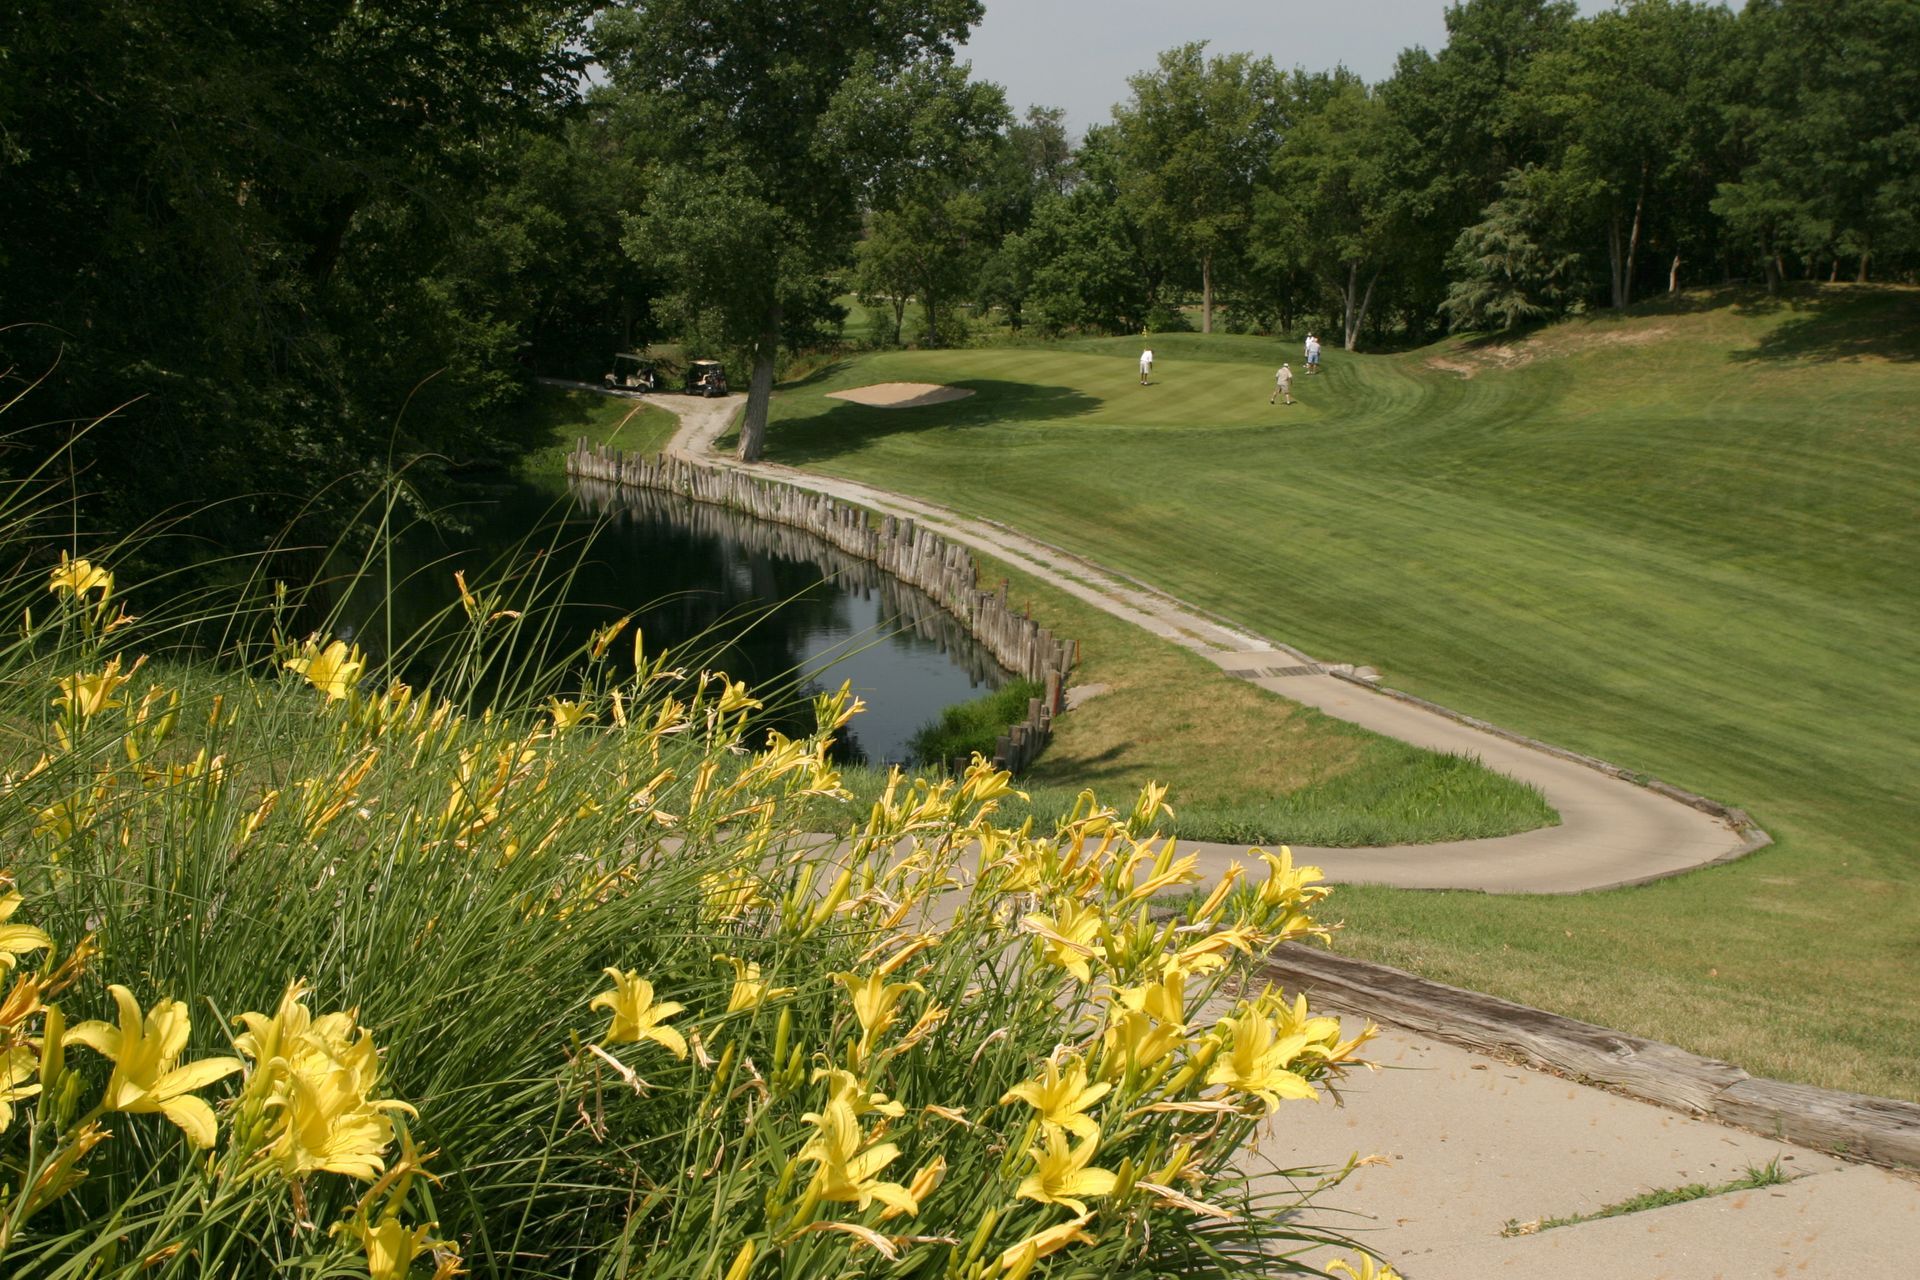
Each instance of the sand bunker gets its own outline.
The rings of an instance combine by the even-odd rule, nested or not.
[[[897,409],[926,406],[961,399],[975,394],[972,390],[936,384],[905,382],[887,382],[826,394],[830,397],[874,407]]]

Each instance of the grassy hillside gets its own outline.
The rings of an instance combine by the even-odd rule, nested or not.
[[[1734,866],[1639,890],[1553,902],[1356,890],[1343,895],[1352,950],[1734,1058],[1753,1070],[1920,1098],[1920,1009],[1910,995],[1920,871],[1908,827],[1920,808],[1920,660],[1909,639],[1920,631],[1920,428],[1920,292],[1840,287],[1775,303],[1753,296],[1701,297],[1574,321],[1507,345],[1458,340],[1391,357],[1329,353],[1326,374],[1296,381],[1295,407],[1267,406],[1273,366],[1298,348],[1256,338],[1157,335],[1154,386],[1137,386],[1138,339],[871,356],[824,371],[782,395],[769,457],[880,483],[1002,520],[1110,563],[1323,657],[1376,664],[1392,684],[1747,807],[1781,841],[1775,849]],[[891,413],[822,398],[829,389],[893,379],[957,383],[978,394],[951,404]],[[1816,998],[1829,1016],[1812,1025],[1800,1013]]]

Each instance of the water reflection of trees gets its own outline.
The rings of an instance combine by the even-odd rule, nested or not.
[[[582,507],[612,521],[635,519],[657,526],[674,525],[724,545],[747,550],[758,565],[779,562],[812,564],[844,589],[870,599],[877,593],[882,624],[934,644],[975,681],[998,686],[1006,672],[972,637],[960,621],[925,594],[906,585],[868,561],[850,555],[802,530],[752,519],[724,507],[690,501],[660,492],[576,478],[569,485]]]
[[[416,527],[392,541],[351,589],[337,567],[309,601],[312,625],[350,629],[377,659],[390,629],[409,681],[444,688],[435,671],[455,651],[466,623],[452,575],[458,569],[477,590],[502,592],[501,606],[524,611],[512,663],[566,664],[596,627],[630,614],[650,654],[670,646],[683,668],[719,670],[746,681],[770,704],[756,726],[795,735],[811,730],[810,692],[842,679],[831,660],[896,632],[911,645],[936,648],[974,685],[998,686],[1005,673],[952,616],[926,596],[809,534],[665,494],[576,481],[570,498],[525,485],[501,486],[453,513],[464,528]],[[876,604],[878,623],[860,635],[851,602],[856,597]],[[842,760],[866,760],[854,723],[836,752]],[[887,691],[889,698],[927,698],[926,716],[938,714],[943,698],[911,688]],[[492,681],[471,691],[477,704],[491,700]],[[613,655],[626,663],[632,650],[624,636]]]

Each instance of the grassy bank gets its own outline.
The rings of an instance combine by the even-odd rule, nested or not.
[[[527,478],[564,476],[566,458],[583,436],[594,444],[604,444],[641,452],[654,452],[664,447],[678,425],[678,419],[670,413],[637,400],[541,385],[532,388],[523,410],[522,429],[531,446],[516,470]]]
[[[787,391],[777,406],[769,457],[854,477],[1014,523],[1329,659],[1373,663],[1393,685],[1748,808],[1780,843],[1736,865],[1636,890],[1571,899],[1522,900],[1356,888],[1342,897],[1352,951],[1736,1060],[1755,1072],[1920,1098],[1920,1009],[1910,997],[1911,922],[1920,908],[1920,866],[1907,831],[1920,803],[1920,659],[1907,639],[1920,629],[1920,575],[1913,495],[1920,490],[1920,296],[1909,290],[1836,288],[1775,302],[1750,294],[1694,298],[1575,321],[1510,344],[1457,341],[1389,357],[1330,355],[1325,375],[1295,381],[1296,406],[1267,406],[1273,364],[1297,351],[1257,338],[1157,336],[1155,386],[1135,385],[1135,339],[861,357]],[[821,398],[826,391],[890,379],[956,383],[977,392],[965,401],[896,413]],[[1800,1015],[1812,990],[1830,1016],[1814,1024]]]
[[[1376,735],[1236,680],[1224,679],[1216,666],[998,561],[982,560],[985,585],[1008,579],[1013,598],[1083,646],[1075,681],[1107,690],[1056,722],[1053,740],[1018,784],[1031,801],[1007,800],[1011,821],[1032,814],[1044,825],[1072,811],[1082,789],[1135,791],[1154,780],[1170,785],[1178,801],[1166,829],[1190,839],[1346,846],[1413,843],[1514,833],[1557,822],[1557,817],[1537,791],[1459,757],[1439,755]],[[876,782],[854,775],[854,791],[864,797]]]

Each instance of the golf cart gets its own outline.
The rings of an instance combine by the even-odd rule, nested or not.
[[[713,360],[694,360],[689,362],[685,376],[685,393],[710,397],[725,396],[729,390],[725,373],[721,364]]]
[[[604,375],[603,381],[609,390],[643,392],[650,392],[656,389],[658,378],[656,361],[636,353],[619,353],[614,356],[614,370]]]

